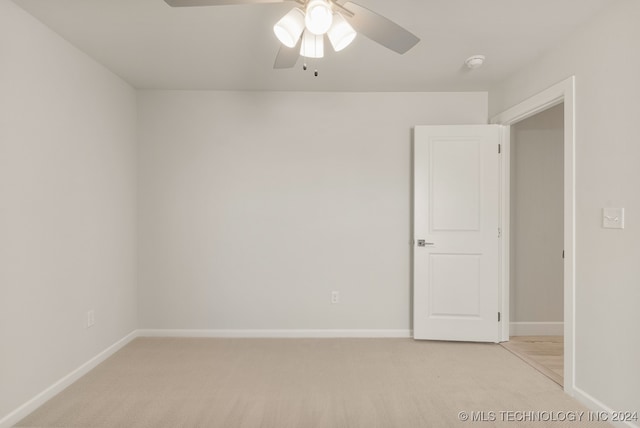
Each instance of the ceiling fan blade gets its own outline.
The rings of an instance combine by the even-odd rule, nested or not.
[[[164,0],[168,5],[174,7],[210,6],[232,5],[245,4],[275,3],[281,3],[293,0]]]
[[[301,45],[302,37],[301,37],[295,47],[291,48],[281,45],[276,58],[273,69],[285,69],[294,67],[296,64],[300,55],[300,49]]]
[[[374,41],[398,53],[403,54],[409,50],[421,40],[410,32],[392,21],[370,10],[355,3],[349,1],[344,4],[344,8],[353,13],[353,17],[346,13],[344,16],[354,29]]]

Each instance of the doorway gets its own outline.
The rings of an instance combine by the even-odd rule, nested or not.
[[[502,242],[502,253],[501,308],[504,314],[501,329],[501,341],[508,341],[510,336],[510,319],[511,315],[510,300],[510,233],[510,212],[511,208],[510,195],[510,145],[512,128],[518,123],[539,113],[558,105],[563,105],[564,120],[563,161],[563,244],[564,253],[563,266],[563,352],[563,381],[564,392],[574,396],[575,385],[575,236],[575,77],[571,77],[523,101],[511,108],[493,117],[490,123],[504,125],[503,138],[505,155],[502,159],[502,209],[502,218],[501,223],[505,238]]]
[[[564,169],[564,102],[519,122],[511,127],[510,162],[510,250],[509,258],[510,274],[510,339],[504,346],[560,385],[563,385],[563,324],[564,312],[563,267]]]

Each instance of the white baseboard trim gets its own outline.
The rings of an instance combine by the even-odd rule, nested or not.
[[[511,322],[509,334],[511,336],[560,336],[564,335],[564,322]]]
[[[618,422],[612,421],[612,415],[615,411],[587,393],[577,387],[574,387],[574,398],[583,404],[593,412],[603,412],[603,416],[607,417],[609,423],[615,427],[624,428],[640,428],[640,425],[636,422]],[[634,409],[618,409],[622,412],[627,411],[637,411]]]
[[[22,405],[1,419],[0,420],[0,428],[10,428],[50,399],[62,391],[130,342],[137,337],[137,329],[129,334],[98,354],[82,365],[68,374]]]
[[[183,330],[177,329],[141,329],[137,331],[139,337],[164,337],[205,338],[409,338],[413,337],[413,332],[409,330],[345,330],[337,329],[281,330],[194,330],[185,329]]]

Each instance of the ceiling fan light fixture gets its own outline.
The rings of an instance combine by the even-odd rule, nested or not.
[[[300,53],[301,56],[309,58],[323,58],[324,54],[324,35],[316,35],[308,31],[304,31],[302,38]]]
[[[333,19],[333,13],[330,4],[325,0],[310,0],[306,7],[306,13],[305,20],[306,28],[312,33],[316,35],[324,35],[331,27]]]
[[[327,34],[330,41],[335,51],[338,52],[342,50],[351,44],[355,38],[357,34],[353,28],[342,15],[336,12],[333,17],[333,23]]]
[[[305,14],[300,8],[294,8],[282,18],[274,25],[274,32],[279,41],[284,45],[290,48],[295,47],[305,27]]]

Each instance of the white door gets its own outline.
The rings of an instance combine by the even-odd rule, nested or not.
[[[500,224],[499,159],[500,125],[464,125],[460,126],[420,126],[415,128],[414,151],[414,247],[413,251],[414,323],[414,338],[419,339],[488,342],[499,342]]]

